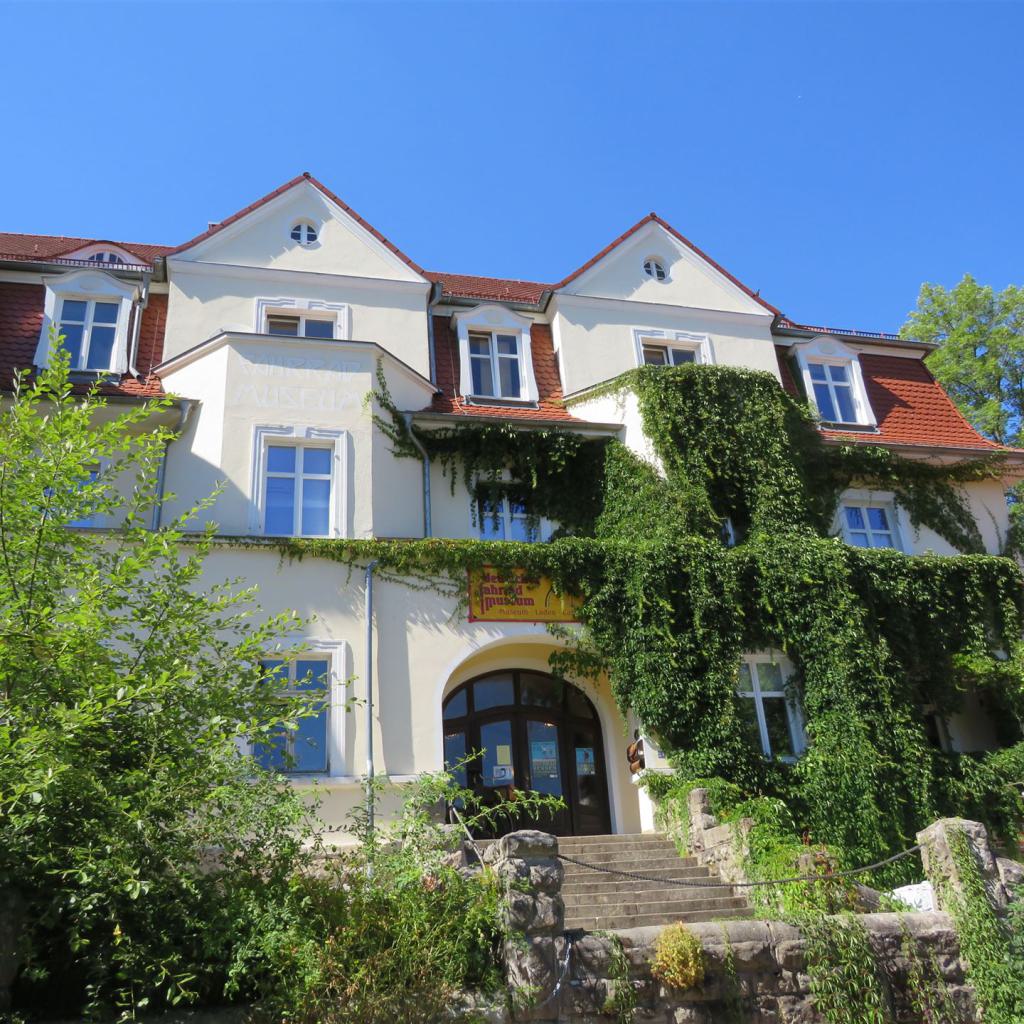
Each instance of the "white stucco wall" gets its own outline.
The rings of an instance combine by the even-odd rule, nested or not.
[[[615,300],[592,299],[558,295],[552,301],[550,309],[553,335],[563,376],[564,393],[568,395],[612,378],[639,365],[635,335],[637,330],[685,331],[691,334],[707,336],[711,362],[723,365],[739,366],[768,371],[778,378],[778,367],[770,328],[771,316],[761,314],[731,314],[662,305],[639,304]]]

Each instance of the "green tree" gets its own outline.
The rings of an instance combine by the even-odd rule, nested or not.
[[[155,531],[149,528],[159,497],[155,482],[169,431],[158,422],[169,419],[167,400],[129,408],[108,405],[96,386],[83,396],[70,384],[67,357],[56,348],[52,367],[31,380],[20,379],[0,415],[0,893],[22,904],[27,962],[18,986],[21,996],[69,1013],[136,1009],[198,998],[223,999],[234,952],[286,892],[314,827],[310,806],[241,751],[317,709],[280,693],[281,682],[265,677],[260,660],[299,624],[291,615],[253,620],[255,592],[233,581],[212,584],[202,574],[214,532],[188,533],[195,511]],[[98,514],[111,528],[100,531],[80,528],[81,521]]]
[[[950,291],[940,285],[922,284],[917,309],[911,313],[901,333],[906,337],[940,346],[927,359],[929,367],[970,422],[983,434],[1002,444],[1020,444],[1024,406],[1024,288],[1010,285],[1001,292],[980,284],[968,274]]]

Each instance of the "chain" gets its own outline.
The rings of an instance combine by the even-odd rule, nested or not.
[[[780,879],[729,883],[721,881],[689,881],[681,879],[657,878],[641,874],[589,863],[564,854],[558,854],[559,859],[597,872],[616,875],[640,881],[691,888],[718,888],[726,886],[733,888],[746,888],[803,882],[821,882],[843,877],[849,877],[869,872],[917,853],[921,850],[921,846],[917,845],[874,864],[859,868],[819,875],[806,875]]]
[[[554,1000],[559,993],[567,975],[569,962],[577,933],[573,931],[565,931],[565,937],[566,945],[558,978],[552,991],[544,1001],[530,1006],[531,1014],[541,1009]]]

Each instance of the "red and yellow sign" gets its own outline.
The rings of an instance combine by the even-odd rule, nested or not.
[[[527,580],[525,572],[517,571],[512,581],[493,567],[487,566],[469,572],[469,621],[498,622],[577,622],[582,599],[573,595],[555,594],[550,578],[542,577],[536,580]]]

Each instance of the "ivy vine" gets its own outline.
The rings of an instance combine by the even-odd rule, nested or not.
[[[1024,606],[1021,570],[1010,558],[985,555],[962,484],[999,475],[998,462],[982,459],[943,466],[909,461],[881,447],[824,444],[808,407],[785,393],[771,374],[729,367],[685,366],[633,370],[602,389],[634,391],[658,463],[647,462],[617,441],[588,439],[566,430],[473,422],[434,429],[408,423],[391,400],[381,372],[374,395],[375,421],[401,457],[428,455],[472,491],[515,485],[532,514],[558,520],[563,531],[546,545],[427,538],[419,541],[293,539],[278,544],[289,557],[318,556],[352,566],[372,558],[393,578],[455,597],[465,594],[465,571],[486,566],[550,578],[556,590],[583,596],[583,629],[552,659],[556,671],[608,674],[619,706],[633,711],[668,749],[683,778],[722,778],[745,796],[785,800],[800,831],[829,846],[842,865],[863,864],[903,848],[939,812],[956,813],[968,802],[987,803],[967,785],[985,774],[932,748],[926,736],[922,708],[948,716],[961,708],[968,687],[982,690],[1008,742],[1018,741],[1024,706]],[[805,710],[808,749],[793,766],[765,760],[737,697],[736,667],[743,651],[784,651],[797,670],[790,684]],[[854,548],[829,535],[840,494],[851,485],[890,489],[915,525],[931,528],[964,554],[948,557]],[[1024,751],[993,772],[985,783],[1000,788],[995,826],[1008,839],[1024,819],[1024,803],[1006,786],[1007,774],[1024,767]]]

